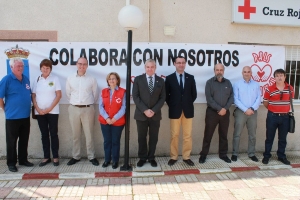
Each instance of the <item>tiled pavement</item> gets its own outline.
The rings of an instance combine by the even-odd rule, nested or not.
[[[206,174],[191,174],[170,176],[152,177],[142,177],[136,178],[132,177],[114,178],[103,178],[70,180],[30,180],[0,181],[0,199],[54,199],[61,200],[65,199],[100,200],[160,200],[169,199],[178,200],[207,199],[225,200],[226,199],[284,199],[292,200],[300,199],[300,169],[279,169],[277,170],[271,170],[253,171],[224,173]]]
[[[155,176],[160,174],[157,172],[153,173],[140,173],[138,177],[121,177],[75,178],[48,179],[16,180],[0,180],[0,199],[67,199],[74,200],[78,199],[87,200],[112,200],[116,199],[125,200],[143,200],[162,199],[172,200],[213,199],[221,200],[226,199],[300,199],[300,168],[294,168],[291,166],[282,165],[274,156],[268,165],[264,165],[260,162],[256,163],[249,160],[246,154],[241,154],[237,162],[228,164],[221,160],[215,155],[209,156],[205,164],[198,164],[198,156],[192,156],[192,160],[196,163],[195,167],[188,166],[179,160],[175,165],[171,167],[166,164],[169,158],[165,157],[157,158],[158,163],[161,167],[164,174],[168,171],[192,170],[199,170],[199,174],[190,174],[186,171],[186,174]],[[71,167],[65,164],[55,167],[50,164],[44,167],[38,167],[39,160],[31,159],[36,164],[35,167],[19,167],[19,173],[71,173],[88,174],[96,172],[112,173],[120,171],[111,169],[111,167],[104,169],[101,166],[97,167],[92,166],[88,161],[84,160]],[[294,166],[299,166],[300,162],[300,157],[299,152],[287,152],[288,158]],[[5,160],[0,160],[0,175],[13,175],[6,170]],[[244,171],[226,170],[229,169],[241,169],[247,169],[244,167],[257,167],[256,170]],[[131,163],[135,164],[138,159],[131,159]],[[256,154],[261,159],[262,159],[262,154]],[[61,163],[66,163],[66,160],[61,160]],[[132,170],[136,170],[134,164]]]

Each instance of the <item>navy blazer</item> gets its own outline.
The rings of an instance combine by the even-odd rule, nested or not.
[[[185,77],[183,94],[181,94],[181,92],[177,77],[176,76],[176,72],[174,72],[174,73],[167,76],[165,81],[166,99],[166,103],[168,104],[169,108],[169,118],[172,119],[179,119],[183,111],[185,117],[188,118],[193,118],[194,116],[194,107],[193,102],[196,100],[197,96],[196,84],[195,81],[194,76],[189,74],[185,72],[184,75]]]
[[[150,93],[146,76],[146,74],[144,74],[136,77],[135,77],[133,86],[132,93],[133,100],[136,105],[136,107],[134,115],[134,119],[142,121],[146,121],[148,119],[146,115],[144,113],[145,110],[150,109],[154,111],[155,113],[153,117],[152,116],[152,120],[161,120],[162,118],[161,109],[164,104],[165,100],[165,87],[164,80],[156,75],[155,76],[155,81],[152,95]]]

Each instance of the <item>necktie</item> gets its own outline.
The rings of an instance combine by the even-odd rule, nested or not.
[[[183,94],[183,87],[182,74],[180,74],[180,86],[181,94]]]
[[[153,90],[153,77],[151,76],[149,77],[150,81],[149,79],[149,85],[148,85],[150,93],[152,94]]]

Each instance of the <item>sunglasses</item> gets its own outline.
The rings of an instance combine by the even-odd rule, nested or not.
[[[280,100],[282,100],[283,96],[283,91],[280,91]]]

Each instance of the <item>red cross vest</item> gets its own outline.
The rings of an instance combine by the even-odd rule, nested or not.
[[[118,90],[114,90],[114,92],[112,96],[112,100],[110,103],[110,89],[108,88],[102,90],[101,98],[102,98],[104,108],[110,119],[111,118],[112,119],[117,112],[121,109],[122,103],[123,98],[126,90],[120,87],[119,88]],[[112,125],[114,126],[121,126],[125,124],[125,114]],[[107,124],[106,119],[104,119],[100,114],[98,118],[98,119],[101,124]]]

